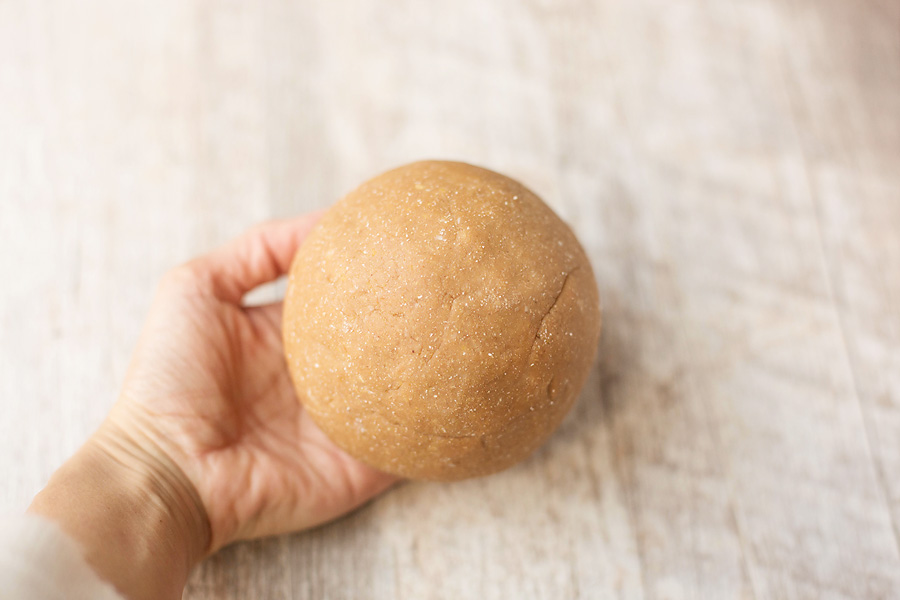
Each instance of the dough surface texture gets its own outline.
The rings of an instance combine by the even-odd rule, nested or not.
[[[590,263],[571,230],[533,192],[506,176],[463,163],[425,161],[397,168],[367,181],[328,210],[293,259],[285,301],[283,326],[286,360],[300,400],[321,429],[346,452],[383,471],[414,479],[457,480],[501,471],[529,455],[549,437],[572,406],[593,363],[600,329],[599,299]]]

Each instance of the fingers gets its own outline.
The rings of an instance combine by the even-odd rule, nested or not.
[[[215,250],[189,263],[191,270],[211,282],[213,293],[222,300],[231,303],[239,303],[244,295],[254,288],[287,273],[295,253],[321,216],[321,211],[290,219],[271,221],[255,226],[239,237]]]

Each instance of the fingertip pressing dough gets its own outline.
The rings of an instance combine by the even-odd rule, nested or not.
[[[283,333],[287,362],[300,401],[320,428],[346,452],[383,471],[415,479],[454,480],[484,475],[507,468],[531,453],[550,436],[574,403],[594,358],[600,327],[599,301],[594,277],[586,255],[571,230],[533,193],[513,179],[469,164],[426,160],[394,169],[363,184],[332,207],[302,245],[292,263],[284,307]]]

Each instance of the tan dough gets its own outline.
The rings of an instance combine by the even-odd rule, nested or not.
[[[462,163],[426,161],[400,167],[368,181],[329,209],[293,260],[285,303],[283,331],[287,361],[300,400],[323,431],[346,452],[382,470],[412,479],[453,480],[484,475],[507,468],[531,453],[547,439],[570,409],[585,380],[594,357],[600,329],[598,294],[589,261],[572,232],[537,196],[516,181],[490,171]]]

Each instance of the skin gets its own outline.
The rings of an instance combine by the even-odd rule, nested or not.
[[[55,521],[80,543],[96,572],[130,600],[180,598],[190,570],[204,557],[235,541],[307,529],[349,512],[392,485],[396,479],[363,464],[340,450],[317,428],[297,400],[282,356],[281,303],[249,308],[240,303],[247,292],[286,273],[295,252],[319,217],[309,215],[260,225],[225,246],[170,271],[160,283],[117,402],[97,432],[51,478],[46,488],[37,496],[28,511]]]

